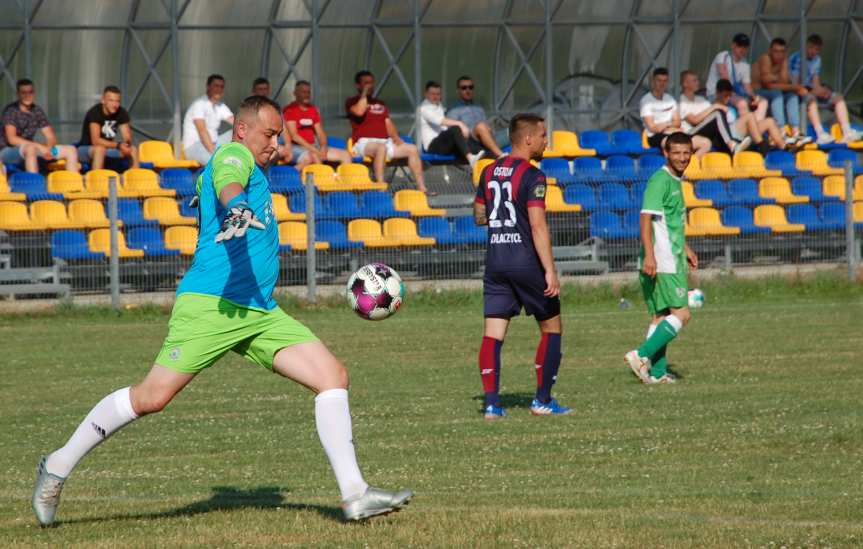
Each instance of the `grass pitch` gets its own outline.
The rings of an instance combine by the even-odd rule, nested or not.
[[[572,291],[564,304],[564,359],[555,393],[577,413],[566,418],[533,418],[527,410],[535,386],[532,362],[538,333],[532,320],[516,319],[503,349],[502,397],[511,417],[487,424],[481,419],[481,388],[475,359],[482,327],[478,294],[422,294],[386,323],[363,322],[342,306],[290,311],[314,329],[349,366],[355,439],[367,481],[385,487],[412,487],[417,497],[403,512],[360,524],[341,524],[337,489],[315,432],[311,394],[232,355],[198,377],[163,413],[137,421],[86,457],[65,487],[56,529],[39,529],[28,506],[38,455],[62,444],[94,403],[111,391],[141,379],[158,350],[167,326],[167,313],[149,310],[116,315],[102,311],[65,311],[55,315],[7,316],[0,320],[4,362],[0,379],[0,465],[0,542],[1,546],[108,547],[244,546],[437,547],[595,547],[860,546],[863,542],[863,439],[861,353],[863,346],[863,299],[859,286],[834,292],[768,285],[769,291],[731,285],[707,287],[708,302],[668,351],[672,368],[684,377],[677,386],[644,387],[623,366],[622,356],[644,336],[646,318],[641,305],[619,311],[613,291]]]

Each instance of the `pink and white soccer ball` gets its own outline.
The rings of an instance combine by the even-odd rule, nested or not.
[[[396,313],[401,306],[405,293],[405,286],[399,275],[390,267],[382,263],[371,263],[360,268],[351,276],[347,283],[346,296],[351,307],[359,317],[369,320],[382,320]]]

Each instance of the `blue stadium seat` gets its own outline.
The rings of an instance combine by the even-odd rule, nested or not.
[[[838,197],[830,195],[824,196],[821,179],[813,176],[799,176],[792,180],[791,185],[793,194],[801,196],[808,196],[811,202],[817,202],[838,200]]]
[[[52,255],[54,257],[68,260],[101,259],[105,258],[105,254],[98,252],[90,252],[88,244],[87,237],[83,231],[73,230],[60,230],[54,232],[51,237]]]
[[[638,168],[639,178],[647,179],[660,169],[665,165],[665,159],[662,155],[648,154],[638,158]]]
[[[644,195],[647,185],[647,181],[642,181],[638,182],[631,186],[630,191],[633,199],[640,205],[642,204]]]
[[[735,179],[728,182],[727,186],[728,194],[732,199],[734,204],[750,205],[775,204],[775,199],[760,197],[758,184],[755,180],[749,179]]]
[[[797,169],[794,154],[788,151],[782,150],[770,150],[765,157],[765,168],[769,170],[781,170],[783,176],[788,177],[793,177],[799,175],[812,175],[807,171],[802,171]]]
[[[786,214],[788,223],[795,224],[804,224],[807,231],[813,231],[828,230],[819,215],[814,205],[808,204],[791,204],[786,209]]]
[[[579,134],[579,143],[582,148],[587,149],[595,149],[598,156],[606,156],[615,153],[615,150],[610,143],[608,134],[606,132],[597,130],[589,130]]]
[[[623,215],[623,226],[625,231],[634,236],[640,236],[640,210],[635,209],[631,210],[626,210]]]
[[[175,249],[169,249],[165,248],[161,232],[158,228],[143,227],[129,229],[126,234],[127,243],[130,248],[140,249],[144,250],[146,256],[156,257],[167,256],[175,256],[180,255],[180,251]]]
[[[599,200],[601,205],[606,208],[613,209],[625,209],[636,208],[640,206],[633,198],[626,187],[617,183],[605,183],[599,187]]]
[[[329,243],[331,249],[344,249],[359,248],[363,247],[363,243],[349,240],[347,234],[346,226],[342,222],[333,220],[322,220],[315,223],[315,236],[317,241]]]
[[[137,199],[131,198],[118,199],[118,215],[125,227],[144,226],[159,226],[158,220],[149,220],[144,218],[140,203]]]
[[[304,188],[299,172],[294,166],[280,165],[270,167],[269,174],[270,188],[272,192],[276,192],[282,194],[289,194],[299,192]]]
[[[325,202],[325,207],[329,216],[340,218],[357,218],[362,217],[361,211],[357,204],[356,196],[352,192],[342,191],[327,194]]]
[[[695,187],[695,193],[698,198],[712,200],[714,205],[719,207],[736,204],[734,200],[728,193],[722,181],[718,180],[702,180],[697,183]]]
[[[181,215],[184,216],[197,218],[199,210],[195,207],[190,206],[191,199],[187,197],[183,199],[178,200]]]
[[[601,160],[596,157],[578,157],[573,162],[573,181],[584,183],[593,182],[602,182],[614,180],[614,177],[606,174],[603,170]]]
[[[298,192],[289,196],[289,205],[291,212],[298,213],[306,213],[306,197],[304,192]],[[314,198],[315,217],[327,217],[329,213],[325,207],[323,201],[318,193],[315,193]]]
[[[570,204],[580,204],[585,211],[590,211],[597,208],[596,194],[592,186],[582,184],[567,185],[564,191],[564,201]]]
[[[642,141],[642,136],[640,132],[628,129],[620,129],[612,132],[611,139],[611,143],[615,154],[632,154],[639,155],[654,151],[650,149],[644,149]]]
[[[64,195],[57,193],[50,193],[47,191],[46,180],[40,173],[16,172],[8,180],[11,192],[16,193],[26,193],[28,201],[44,200],[64,200]]]
[[[419,235],[423,237],[430,237],[435,239],[437,244],[442,245],[449,245],[462,243],[460,241],[452,231],[449,220],[443,217],[426,217],[419,219],[418,228]]]
[[[721,215],[722,224],[726,226],[737,227],[741,228],[741,234],[753,234],[770,233],[771,229],[767,227],[760,227],[755,225],[753,219],[753,214],[750,208],[739,206],[732,206],[722,210]]]
[[[487,240],[487,230],[485,226],[477,226],[472,216],[463,216],[455,218],[453,225],[453,233],[460,243],[467,244],[472,244],[485,243]]]
[[[846,161],[850,160],[852,163],[852,167],[854,174],[863,173],[863,165],[860,161],[858,152],[844,147],[830,150],[828,154],[828,162],[831,167],[841,168],[844,169]]]
[[[393,196],[389,193],[385,191],[367,191],[361,195],[360,202],[361,217],[376,218],[405,217],[409,217],[409,212],[395,210],[393,202]]]
[[[591,214],[589,223],[591,236],[607,239],[616,239],[633,238],[638,236],[638,232],[624,227],[622,222],[620,216],[610,212],[596,212]]]
[[[196,188],[195,177],[190,170],[183,168],[169,168],[161,171],[160,176],[160,186],[167,189],[171,189],[175,190],[178,196],[183,197],[192,196],[196,194]]]
[[[612,155],[606,161],[606,173],[613,176],[618,180],[631,181],[637,179],[637,174],[635,162],[631,157],[623,155]]]
[[[846,220],[845,203],[834,202],[832,203],[825,203],[820,206],[820,216],[824,230],[844,230]]]
[[[339,137],[327,135],[327,143],[328,147],[342,149],[347,150],[347,140]]]
[[[546,176],[556,178],[559,183],[564,184],[573,180],[573,178],[568,160],[564,158],[545,158],[540,162],[540,167]]]

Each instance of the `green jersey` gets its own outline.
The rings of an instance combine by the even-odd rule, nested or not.
[[[685,222],[686,210],[683,193],[681,179],[672,175],[666,165],[650,177],[643,198],[641,214],[652,214],[652,238],[658,273],[669,274],[685,274],[689,271],[685,250]],[[643,246],[640,255],[639,269],[644,257]]]

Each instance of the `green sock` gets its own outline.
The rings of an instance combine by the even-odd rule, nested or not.
[[[663,319],[657,326],[654,332],[638,349],[639,356],[644,357],[652,357],[674,339],[682,327],[682,322],[676,317],[671,315]]]
[[[666,347],[664,345],[656,354],[651,357],[651,362],[650,375],[655,378],[658,379],[667,373]]]

